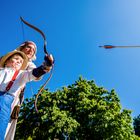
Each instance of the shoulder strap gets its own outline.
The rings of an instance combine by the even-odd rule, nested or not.
[[[15,80],[19,72],[19,69],[17,72],[16,70],[12,78],[8,84],[6,88],[6,91],[9,91]]]

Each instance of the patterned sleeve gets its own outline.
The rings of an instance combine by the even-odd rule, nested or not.
[[[21,73],[20,78],[22,82],[22,83],[26,84],[28,82],[37,80],[36,79],[36,77],[32,74],[33,70],[22,70]]]

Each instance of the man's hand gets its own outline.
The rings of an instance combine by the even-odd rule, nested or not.
[[[54,59],[52,55],[52,54],[48,55],[45,55],[44,60],[45,60],[45,64],[46,66],[50,66],[51,67],[54,63]]]
[[[45,71],[48,72],[51,70],[54,63],[54,59],[52,55],[51,54],[49,55],[45,55],[44,59],[45,61],[43,64]]]

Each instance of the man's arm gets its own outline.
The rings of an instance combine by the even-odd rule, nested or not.
[[[51,70],[54,63],[54,60],[52,55],[48,55],[50,56],[45,56],[44,60],[46,61],[43,63],[44,64],[36,68],[34,68],[32,72],[33,76],[34,76],[38,78],[40,77]]]

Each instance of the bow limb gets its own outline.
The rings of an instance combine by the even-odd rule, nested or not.
[[[32,25],[26,21],[21,17],[20,16],[21,21],[28,26],[32,28],[41,34],[44,40],[44,53],[48,55],[50,54],[48,53],[46,47],[47,43],[45,34],[39,29],[33,25]]]
[[[36,96],[34,106],[35,104],[35,109],[38,114],[39,112],[37,106],[37,104],[38,98],[41,93],[49,81],[51,79],[53,70],[51,70],[51,71],[50,75],[46,81],[40,89]],[[53,67],[51,68],[53,69]]]

